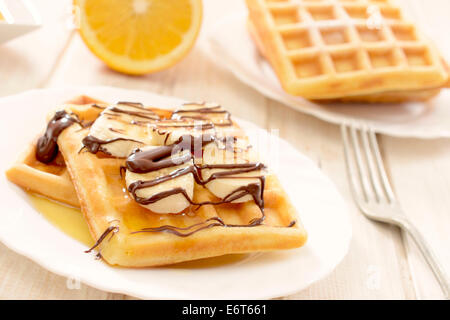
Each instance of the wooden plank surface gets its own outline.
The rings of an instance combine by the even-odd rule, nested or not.
[[[327,279],[313,285],[308,289],[288,298],[339,299],[359,298],[364,299],[401,299],[414,297],[414,292],[408,280],[408,272],[399,231],[394,228],[376,224],[364,218],[352,201],[347,178],[339,127],[332,125],[295,111],[275,102],[270,102],[269,116],[271,128],[280,128],[280,136],[292,144],[316,162],[323,172],[331,178],[344,198],[348,200],[353,228],[353,238],[349,252],[345,259]]]
[[[450,141],[446,139],[427,141],[422,141],[414,139],[399,139],[388,137],[383,138],[386,157],[394,183],[394,187],[405,213],[422,233],[431,246],[442,263],[448,274],[450,273],[450,239],[448,235],[450,224]],[[443,298],[441,290],[428,266],[412,240],[408,238],[406,242],[407,256],[417,297],[423,299],[439,299]]]
[[[431,140],[405,139],[394,138],[385,136],[383,140],[385,156],[394,183],[394,187],[404,210],[406,214],[427,240],[442,263],[448,274],[450,274],[450,239],[448,235],[450,224],[450,141],[446,139]],[[448,31],[450,24],[446,12],[450,12],[450,2],[445,0],[428,1],[424,0],[401,0],[401,4],[411,18],[417,21],[426,34],[433,39],[447,60],[450,61],[450,41],[448,41]],[[413,287],[418,299],[442,299],[443,295],[441,289],[417,247],[409,236],[402,235]]]
[[[345,169],[339,128],[296,111],[264,97],[239,81],[221,66],[214,65],[201,49],[203,35],[188,57],[171,69],[143,77],[130,77],[112,71],[90,53],[77,34],[73,35],[70,29],[65,28],[68,16],[68,1],[38,0],[37,4],[46,19],[47,26],[38,31],[0,47],[0,55],[15,63],[8,63],[0,58],[0,96],[14,93],[37,87],[52,87],[66,85],[108,85],[132,89],[146,90],[191,100],[218,101],[235,115],[269,129],[279,129],[280,136],[315,161],[324,173],[330,177],[349,204],[353,229],[353,237],[349,253],[332,274],[305,290],[283,299],[391,299],[442,298],[439,288],[420,255],[408,239],[404,240],[398,229],[371,222],[364,218],[355,206],[351,197]],[[391,175],[394,187],[408,215],[428,239],[448,270],[450,266],[450,240],[447,235],[450,222],[450,140],[424,141],[383,137],[381,139],[386,163]],[[82,284],[73,286],[72,280],[56,276],[0,244],[0,298],[124,299],[131,297],[107,293]],[[224,1],[209,0],[205,2],[205,18],[202,32],[225,14],[245,8],[240,0]],[[450,9],[449,1],[439,2]]]

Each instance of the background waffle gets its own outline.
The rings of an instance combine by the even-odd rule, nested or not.
[[[395,101],[411,94],[416,95],[418,99],[425,99],[434,95],[448,83],[448,72],[434,46],[413,25],[405,20],[399,7],[389,0],[326,0],[320,1],[306,0],[302,1],[286,0],[246,0],[249,10],[249,18],[254,28],[254,36],[274,69],[284,89],[289,93],[311,99],[334,100],[345,97],[347,101]]]
[[[143,229],[169,225],[177,227],[187,227],[214,217],[220,217],[226,224],[247,224],[254,218],[260,217],[261,212],[258,206],[252,202],[238,204],[206,205],[196,210],[193,206],[183,214],[171,215],[162,215],[153,213],[137,204],[127,193],[124,180],[120,175],[120,166],[124,164],[124,160],[97,156],[88,152],[79,152],[82,146],[82,140],[88,133],[88,129],[80,130],[80,125],[72,125],[60,135],[58,143],[76,190],[84,216],[89,226],[93,239],[100,239],[107,229],[112,232],[103,238],[98,248],[102,257],[110,264],[115,265],[139,267],[161,265],[227,254],[295,248],[303,245],[306,240],[306,233],[297,216],[296,212],[275,176],[269,175],[266,180],[265,195],[265,210],[266,218],[264,225],[255,227],[214,227],[203,230],[187,237],[180,237],[166,232],[146,233],[132,233]],[[195,186],[194,201],[218,200],[206,188]],[[294,219],[296,223],[293,227],[286,228]]]

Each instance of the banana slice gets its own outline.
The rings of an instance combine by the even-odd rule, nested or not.
[[[160,119],[154,112],[134,103],[124,103],[107,107],[100,115],[92,125],[88,136],[83,141],[84,146],[91,152],[94,153],[101,151],[114,157],[123,158],[127,157],[134,149],[147,145],[154,145],[154,136],[151,124]]]
[[[57,111],[64,110],[68,113],[72,113],[74,109],[75,110],[80,110],[82,114],[79,115],[80,121],[85,123],[87,119],[83,119],[82,115],[91,119],[97,116],[100,110],[107,108],[109,104],[97,102],[99,103],[90,103],[82,105],[78,104],[64,103],[66,104],[59,105],[51,112],[47,114],[46,119],[48,123]]]
[[[177,142],[183,136],[187,136],[198,137],[205,134],[215,135],[215,127],[211,122],[202,120],[188,119],[182,119],[180,120],[163,120],[156,123],[152,124],[155,142],[160,145],[169,145]]]
[[[156,213],[162,214],[177,213],[181,212],[191,204],[193,198],[194,186],[194,179],[192,171],[193,167],[193,162],[188,151],[176,155],[172,155],[166,158],[158,159],[154,162],[150,161],[156,170],[145,173],[139,173],[139,170],[131,171],[126,169],[125,179],[128,190],[135,200],[142,206]],[[148,146],[136,152],[150,152],[161,149],[161,147]],[[134,155],[132,154],[128,159]]]
[[[235,126],[231,118],[231,114],[223,108],[218,103],[205,103],[207,102],[197,103],[191,102],[183,105],[175,111],[173,113],[171,118],[181,120],[189,120],[206,121],[212,123],[215,127],[215,135],[219,140],[231,136],[244,138],[246,136],[245,132],[236,125]]]
[[[212,122],[216,127],[225,126],[231,126],[233,123],[231,119],[231,114],[216,103],[208,103],[204,102],[200,103],[193,102],[184,104],[172,114],[172,119],[191,119],[207,121]]]
[[[262,201],[262,191],[264,187],[264,183],[265,167],[258,160],[257,154],[248,146],[247,141],[238,139],[232,149],[228,146],[224,148],[214,142],[205,146],[203,154],[203,162],[201,166],[201,176],[206,188],[216,196],[224,201],[239,203],[253,200]],[[240,152],[233,151],[239,146]]]

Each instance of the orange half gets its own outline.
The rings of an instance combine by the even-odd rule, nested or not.
[[[202,16],[202,0],[74,0],[76,20],[82,38],[90,50],[111,68],[120,72],[138,75],[150,73],[165,69],[175,64],[187,54],[194,44],[201,26]]]

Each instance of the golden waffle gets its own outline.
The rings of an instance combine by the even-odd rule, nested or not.
[[[406,90],[394,92],[384,92],[376,94],[369,95],[353,96],[343,97],[332,99],[321,99],[320,102],[363,102],[374,103],[378,102],[385,103],[390,103],[410,101],[425,101],[435,96],[440,93],[441,87],[436,89],[412,90]],[[263,47],[262,42],[258,37],[255,28],[249,20],[248,25],[249,32],[255,43],[259,51],[263,57],[267,57]],[[449,87],[450,83],[450,78],[449,81],[445,87]],[[447,73],[449,68],[445,65],[447,69]],[[445,61],[442,62],[445,64]]]
[[[449,78],[447,70],[434,46],[410,23],[405,20],[400,9],[389,0],[346,0],[301,1],[287,0],[246,0],[249,10],[249,17],[254,34],[253,36],[274,69],[283,87],[288,93],[311,99],[335,100],[345,97],[346,101],[392,101],[403,100],[411,94],[419,99],[426,99],[436,94],[440,88],[446,86]]]
[[[139,267],[161,265],[227,254],[295,248],[301,246],[306,240],[306,233],[297,217],[296,212],[274,175],[267,176],[264,196],[266,219],[263,226],[251,227],[235,227],[209,226],[216,221],[210,218],[220,217],[227,224],[247,224],[253,219],[262,216],[258,206],[252,202],[238,204],[206,205],[197,209],[192,207],[182,215],[162,215],[153,213],[137,204],[126,191],[125,183],[119,172],[124,160],[99,156],[86,152],[79,152],[82,146],[82,140],[89,131],[76,124],[63,131],[58,140],[58,145],[68,167],[58,166],[60,170],[66,173],[57,177],[66,183],[62,186],[55,183],[49,176],[54,164],[30,167],[48,187],[44,192],[37,184],[33,190],[25,177],[22,187],[60,201],[67,202],[67,197],[54,195],[57,187],[72,195],[74,185],[82,211],[88,223],[92,238],[100,240],[98,248],[103,258],[110,264],[115,265]],[[169,225],[179,228],[194,226],[193,230],[200,228],[206,228],[188,237],[180,237],[170,233],[160,232],[140,232],[144,229],[158,227],[164,225]],[[97,116],[99,111],[83,100],[80,105],[71,104],[65,107],[78,115],[81,120],[87,120]],[[194,202],[218,201],[207,189],[196,185]],[[163,117],[167,117],[167,110],[152,109]],[[11,169],[7,175],[13,181],[17,174]],[[28,151],[27,155],[32,156],[35,152]],[[73,184],[69,181],[68,168]],[[31,176],[28,170],[24,176]]]
[[[80,207],[77,195],[71,179],[67,170],[64,159],[60,153],[55,160],[48,164],[42,163],[36,159],[36,138],[20,156],[16,162],[10,169],[6,171],[6,175],[9,180],[29,192],[35,193],[54,200],[76,207]],[[68,101],[64,105],[65,108],[78,115],[82,121],[89,122],[95,120],[106,104],[105,102],[94,98],[82,95]],[[154,111],[164,118],[168,115],[168,110],[154,108]],[[92,107],[93,104],[101,108]]]
[[[77,196],[63,159],[60,154],[51,164],[43,164],[37,160],[35,154],[36,142],[34,141],[24,153],[20,157],[16,163],[6,172],[7,178],[12,182],[21,187],[27,191],[42,195],[51,199],[68,204],[79,208],[79,204]]]
[[[43,164],[36,159],[36,141],[33,141],[30,145],[21,155],[17,161],[6,173],[7,178],[14,183],[28,191],[39,194],[54,200],[68,204],[72,206],[79,207],[79,201],[66,167],[63,157],[60,153],[55,160],[48,164]],[[67,102],[67,104],[73,112],[79,114],[83,113],[85,122],[96,118],[101,109],[91,108],[91,104],[105,104],[101,101],[85,96],[80,96]]]

